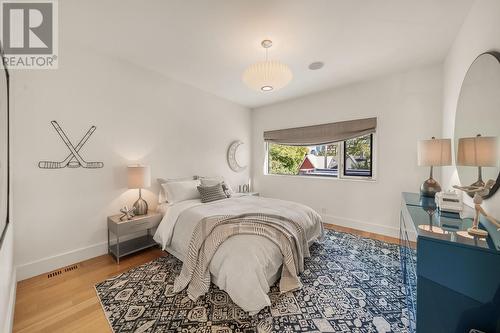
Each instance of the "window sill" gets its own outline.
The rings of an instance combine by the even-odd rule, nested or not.
[[[376,183],[377,181],[376,177],[348,177],[350,176],[338,178],[340,177],[322,176],[314,176],[294,175],[290,175],[270,174],[264,173],[263,176],[266,177],[268,176],[273,177],[295,178],[304,179],[318,179],[323,180],[342,181],[359,182]]]

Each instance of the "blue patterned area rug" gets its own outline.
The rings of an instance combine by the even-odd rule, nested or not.
[[[213,284],[208,294],[193,303],[184,291],[175,295],[171,292],[175,278],[180,271],[182,263],[172,256],[162,257],[98,284],[95,287],[108,320],[114,332],[195,332],[212,333],[261,332],[408,332],[408,315],[406,309],[405,291],[399,264],[399,246],[361,237],[329,230],[323,243],[311,246],[311,258],[306,259],[305,265],[306,269],[301,278],[304,286],[301,290],[281,295],[276,285],[272,287],[270,293],[272,306],[264,309],[254,316],[249,316],[231,301],[228,295]]]

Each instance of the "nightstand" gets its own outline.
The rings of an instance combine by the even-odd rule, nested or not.
[[[151,229],[156,228],[162,220],[162,215],[156,212],[152,212],[145,215],[136,216],[130,220],[120,220],[121,214],[109,216],[107,221],[108,227],[108,254],[114,256],[119,265],[120,258],[129,254],[148,248],[152,247],[157,245],[151,233]],[[141,236],[120,242],[120,237],[137,233],[147,231],[146,235]],[[110,244],[110,231],[116,236],[116,244]]]
[[[237,196],[258,196],[260,195],[259,192],[236,192]]]

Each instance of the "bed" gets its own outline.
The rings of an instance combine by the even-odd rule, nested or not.
[[[278,246],[267,238],[255,235],[236,235],[226,240],[218,249],[211,262],[209,268],[213,283],[227,292],[233,301],[245,311],[253,314],[272,304],[268,295],[270,287],[279,279],[282,262],[282,255]],[[290,219],[300,217],[303,222],[303,226],[309,245],[323,236],[323,228],[320,216],[312,208],[293,202],[255,196],[237,196],[204,204],[199,199],[185,200],[172,204],[161,204],[158,209],[165,214],[155,234],[154,238],[165,250],[184,262],[193,230],[202,218],[217,215],[235,215],[249,213],[255,213],[276,214]]]

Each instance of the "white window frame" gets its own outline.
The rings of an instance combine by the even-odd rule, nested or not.
[[[265,152],[264,167],[264,175],[267,176],[290,177],[294,177],[314,179],[321,179],[344,180],[375,181],[377,178],[377,164],[378,147],[377,143],[378,141],[377,134],[375,131],[372,135],[372,149],[371,154],[372,172],[372,176],[350,176],[344,174],[344,166],[345,162],[344,159],[345,141],[339,141],[339,155],[340,157],[338,171],[338,176],[318,176],[296,175],[278,174],[274,174],[269,172],[269,143],[265,142],[264,145]]]

